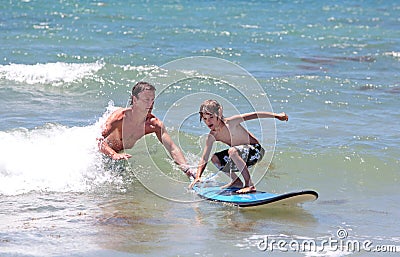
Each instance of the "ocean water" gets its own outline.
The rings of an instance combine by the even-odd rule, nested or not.
[[[400,250],[399,208],[400,150],[399,72],[400,68],[400,4],[396,1],[156,1],[77,1],[9,0],[0,2],[0,256],[264,256],[268,254],[302,256],[393,255]],[[279,193],[308,189],[316,190],[320,195],[317,201],[295,207],[242,209],[232,206],[202,201],[186,188],[189,182],[172,161],[154,136],[147,136],[128,152],[135,156],[127,162],[111,162],[98,153],[96,142],[101,124],[115,107],[127,105],[132,86],[139,80],[151,81],[157,87],[154,113],[164,122],[173,139],[183,150],[190,164],[197,165],[207,129],[197,118],[198,105],[205,99],[214,98],[223,102],[225,116],[256,110],[287,112],[289,122],[268,120],[252,121],[245,124],[262,142],[267,150],[266,157],[251,170],[258,189]],[[295,247],[307,240],[316,244],[316,249]],[[216,169],[209,164],[205,176],[216,174]],[[223,175],[218,174],[212,179],[226,181]]]

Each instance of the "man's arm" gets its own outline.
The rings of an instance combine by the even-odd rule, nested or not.
[[[98,138],[97,137],[99,151],[115,160],[127,159],[131,157],[131,155],[129,154],[123,153],[119,153],[116,151],[114,149],[110,144],[108,138],[113,131],[119,128],[117,127],[122,125],[118,123],[121,123],[123,119],[124,114],[124,110],[125,109],[121,108],[112,113],[108,118],[104,124],[102,126],[102,137]]]
[[[132,155],[125,153],[118,153],[108,144],[107,139],[101,138],[97,138],[98,142],[98,146],[100,151],[101,152],[109,157],[114,160],[120,160],[124,159],[127,160],[127,159],[132,157]]]
[[[149,132],[155,132],[158,139],[163,145],[169,153],[176,164],[178,164],[180,168],[186,175],[191,176],[190,166],[187,163],[183,153],[179,147],[174,143],[167,131],[163,123],[157,118],[153,115],[151,115],[149,121],[150,119],[150,125],[153,129],[154,130]],[[146,134],[148,133],[147,131]]]
[[[101,133],[103,138],[105,138],[112,133],[112,132],[115,128],[116,124],[116,122],[121,121],[123,120],[124,114],[124,109],[122,108],[118,108],[120,109],[115,110],[107,119],[105,123],[101,126],[102,130],[102,132]]]

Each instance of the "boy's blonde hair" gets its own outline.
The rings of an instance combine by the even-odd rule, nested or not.
[[[221,105],[215,100],[206,100],[201,104],[199,112],[200,116],[200,122],[203,118],[203,115],[206,114],[213,114],[218,116],[216,117],[222,120],[223,120],[223,110],[222,105]]]

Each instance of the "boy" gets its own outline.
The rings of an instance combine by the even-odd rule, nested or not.
[[[195,183],[199,182],[202,174],[207,164],[213,144],[216,140],[222,142],[230,146],[230,148],[216,153],[212,156],[211,160],[218,169],[228,173],[232,181],[222,188],[235,187],[242,188],[236,193],[249,193],[257,190],[251,179],[248,167],[253,165],[263,158],[264,151],[257,138],[243,127],[240,123],[244,121],[261,118],[275,118],[284,121],[288,121],[288,116],[284,113],[277,114],[268,112],[256,112],[237,115],[227,118],[223,118],[223,110],[221,105],[215,100],[207,100],[202,103],[199,110],[200,118],[208,127],[211,130],[206,139],[206,144],[200,161],[197,170],[197,174],[195,179],[189,187],[193,187]],[[244,185],[237,175],[233,171],[240,171],[245,181]]]

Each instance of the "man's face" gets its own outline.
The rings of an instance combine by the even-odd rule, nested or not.
[[[138,94],[138,97],[133,96],[134,103],[135,107],[140,109],[147,110],[148,114],[152,112],[155,96],[155,91],[153,90],[144,90]]]

